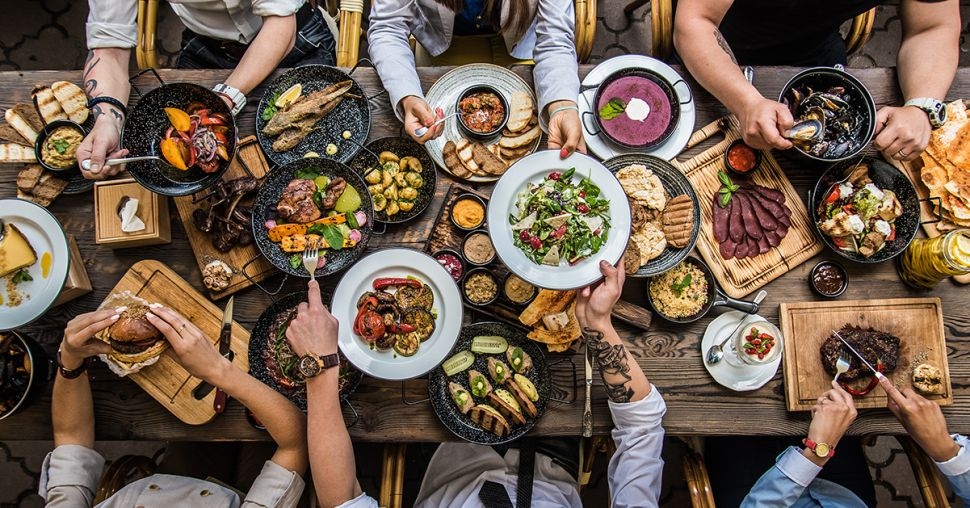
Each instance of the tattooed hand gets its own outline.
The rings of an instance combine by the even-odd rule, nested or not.
[[[576,314],[581,327],[604,331],[606,326],[611,326],[611,315],[612,309],[621,294],[625,278],[624,266],[622,259],[616,268],[605,261],[600,261],[600,269],[604,276],[604,280],[580,290],[577,296]]]
[[[116,174],[123,169],[124,165],[102,167],[105,160],[109,158],[117,158],[126,156],[128,151],[120,148],[121,121],[113,119],[113,115],[102,113],[91,130],[82,142],[77,151],[77,161],[90,160],[89,170],[84,170],[82,165],[82,174],[89,179],[98,179]],[[116,108],[103,104],[99,104],[92,107],[92,112],[104,106],[112,112],[117,112]]]
[[[604,334],[594,329],[584,328],[583,332],[592,360],[599,369],[610,400],[617,403],[629,402],[634,397],[634,389],[629,383],[633,378],[630,373],[630,368],[628,355],[624,345],[620,344],[612,344],[604,340]]]

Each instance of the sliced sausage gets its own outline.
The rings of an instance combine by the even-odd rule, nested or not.
[[[754,257],[760,254],[760,248],[757,240],[750,236],[746,238],[746,242],[748,247],[748,257]]]
[[[731,198],[729,205],[729,235],[732,240],[740,244],[744,239],[745,234],[742,215],[741,207],[737,199]]]
[[[749,189],[761,195],[762,197],[780,204],[785,204],[786,200],[784,193],[779,190],[770,188],[755,184],[752,182],[748,181],[740,184],[741,187],[745,189]]]
[[[719,243],[719,251],[722,258],[726,260],[734,257],[738,244],[729,239],[725,239]]]
[[[755,214],[762,229],[766,231],[772,231],[778,228],[778,221],[765,207],[760,198],[749,191],[743,191],[743,193],[748,199],[752,205]]]
[[[767,230],[765,236],[769,243],[770,247],[777,247],[781,242],[782,238],[777,231]]]
[[[766,234],[762,238],[758,239],[759,254],[763,254],[768,252],[771,248],[770,242]]]
[[[719,201],[719,194],[715,193],[714,195],[712,208],[713,222],[713,229],[716,241],[725,242],[728,238],[729,207],[721,208]]]
[[[737,244],[735,251],[735,258],[742,259],[748,256],[748,246],[746,241],[742,241]]]

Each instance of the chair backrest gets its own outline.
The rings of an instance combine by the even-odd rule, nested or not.
[[[675,0],[651,0],[652,36],[652,56],[661,60],[668,60],[673,53],[673,36]],[[846,52],[851,55],[860,49],[867,42],[871,35],[876,15],[876,9],[872,8],[854,18],[848,32],[845,37]]]

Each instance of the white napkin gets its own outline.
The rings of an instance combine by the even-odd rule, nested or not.
[[[138,232],[143,230],[146,228],[145,224],[137,215],[139,200],[135,198],[130,198],[125,203],[119,213],[121,220],[121,228],[123,232],[128,233]]]

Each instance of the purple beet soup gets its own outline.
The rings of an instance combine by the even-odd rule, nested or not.
[[[659,85],[647,78],[633,75],[621,77],[610,83],[601,91],[597,111],[601,109],[612,99],[617,98],[627,105],[627,110],[609,121],[600,117],[600,123],[605,133],[620,143],[632,146],[645,146],[655,142],[664,134],[672,119],[670,102],[664,91]],[[643,115],[643,105],[638,101],[643,101],[649,108],[649,112],[643,120],[634,119]]]

